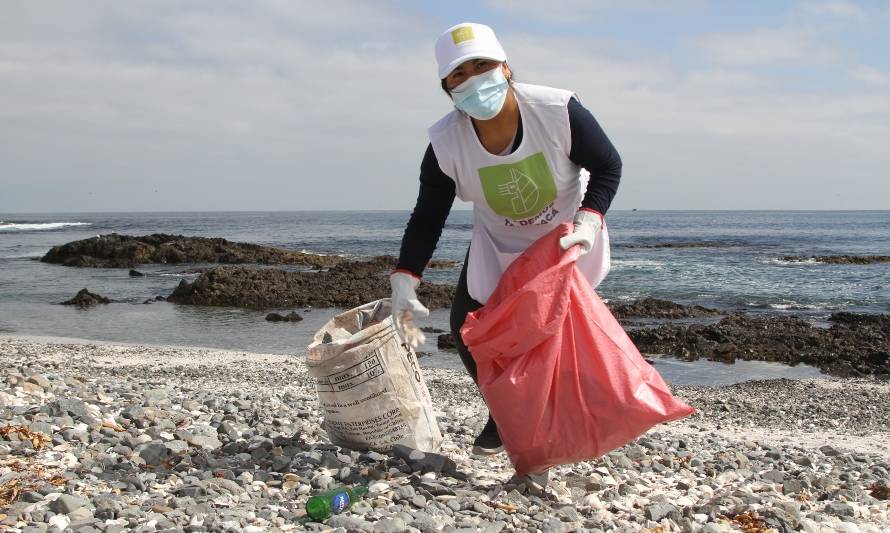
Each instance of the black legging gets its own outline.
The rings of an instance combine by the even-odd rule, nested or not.
[[[475,300],[469,295],[467,287],[467,268],[469,252],[468,252],[459,279],[451,309],[450,316],[450,326],[458,352],[465,367],[478,387],[477,369],[476,364],[469,350],[464,343],[460,334],[460,329],[463,325],[467,314],[482,307],[482,304]]]

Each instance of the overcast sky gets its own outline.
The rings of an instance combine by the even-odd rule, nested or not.
[[[574,90],[598,119],[622,156],[625,173],[612,209],[890,209],[890,2],[776,1],[522,0],[476,2],[346,1],[105,1],[57,2],[0,0],[0,212],[194,210],[411,209],[416,199],[418,167],[427,142],[426,128],[452,107],[438,85],[432,45],[448,26],[465,21],[483,22],[495,28],[518,80]]]

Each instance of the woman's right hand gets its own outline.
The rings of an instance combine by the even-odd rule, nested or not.
[[[390,276],[392,292],[392,319],[393,325],[402,342],[414,348],[425,342],[425,336],[418,328],[414,320],[415,316],[425,317],[429,316],[429,310],[421,304],[416,293],[421,279],[404,271],[395,271]]]

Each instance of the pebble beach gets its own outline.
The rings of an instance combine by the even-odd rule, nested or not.
[[[424,370],[445,439],[441,453],[456,464],[456,472],[419,467],[424,463],[394,454],[348,450],[328,443],[314,388],[301,357],[189,348],[79,343],[20,337],[0,337],[0,439],[0,528],[10,531],[441,531],[614,531],[877,532],[890,530],[890,383],[870,378],[759,381],[719,387],[676,386],[673,392],[698,410],[694,416],[657,427],[639,439],[596,460],[555,468],[545,493],[509,483],[512,472],[506,454],[481,458],[467,453],[488,413],[471,380],[460,371],[430,368]],[[365,485],[371,492],[348,511],[319,524],[305,521],[304,503],[313,494],[341,485]]]

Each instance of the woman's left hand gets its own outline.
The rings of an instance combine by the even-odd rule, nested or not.
[[[566,250],[576,245],[581,245],[581,252],[579,256],[583,256],[591,251],[598,235],[603,226],[603,215],[595,210],[585,208],[581,208],[576,214],[573,219],[574,229],[572,233],[561,238],[559,242],[561,247]]]

